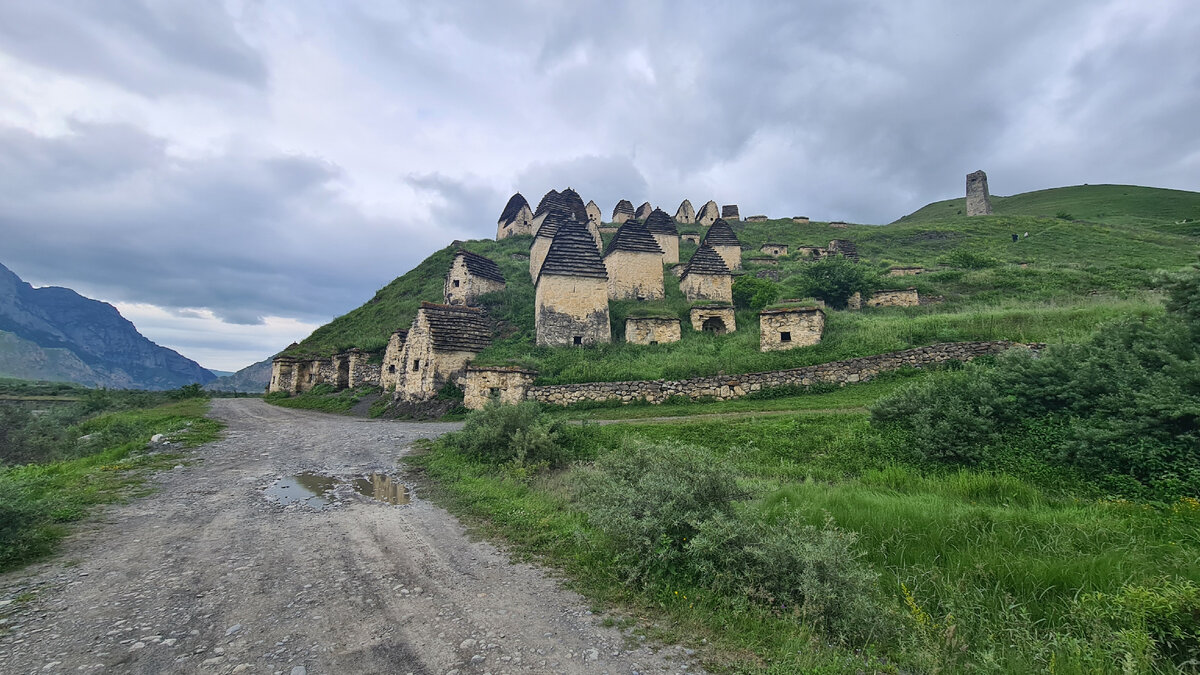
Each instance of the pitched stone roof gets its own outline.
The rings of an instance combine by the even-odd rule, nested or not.
[[[516,217],[523,207],[528,207],[528,203],[521,193],[517,192],[509,199],[500,216],[499,223],[505,223],[510,222]]]
[[[637,208],[635,215],[639,219],[645,219],[649,216],[653,209],[650,203],[647,201]]]
[[[723,205],[721,214],[722,218],[740,219],[739,210],[737,204],[730,204],[728,205]]]
[[[684,199],[678,208],[675,217],[676,220],[680,222],[691,223],[695,221],[696,213],[692,205],[688,199]]]
[[[585,277],[608,279],[607,270],[595,245],[595,241],[585,227],[572,221],[568,221],[559,227],[552,240],[539,272],[539,280],[542,275],[551,275]]]
[[[635,214],[634,209],[630,201],[623,199],[615,205],[613,212],[613,219],[615,220],[616,216],[620,214],[625,214],[632,218]]]
[[[719,208],[715,201],[710,200],[701,207],[701,209],[697,214],[697,218],[703,217],[707,214],[714,218],[720,218]]]
[[[462,257],[469,273],[471,275],[504,283],[505,280],[501,271],[497,264],[490,259],[481,255],[462,249],[458,249],[455,257]]]
[[[607,247],[604,253],[605,258],[612,252],[621,251],[654,253],[660,255],[664,253],[648,230],[638,220],[630,220],[621,225],[616,234]]]
[[[695,252],[685,268],[683,276],[687,276],[691,274],[708,275],[732,275],[724,260],[706,241]]]
[[[660,209],[654,209],[645,220],[645,226],[648,231],[653,234],[660,234],[679,235],[674,221],[668,214]]]
[[[580,223],[586,224],[588,221],[586,206],[579,194],[569,187],[558,194],[558,202],[569,210]]]
[[[724,219],[717,219],[708,230],[703,241],[713,246],[740,246],[740,242],[730,225]]]
[[[491,326],[481,309],[455,305],[447,305],[423,302],[420,309],[429,325],[433,347],[436,351],[464,351],[479,352],[491,344]]]
[[[557,202],[558,194],[557,190],[552,189],[543,196],[538,205],[534,213],[535,217],[540,215],[548,209],[550,205]]]
[[[571,213],[560,205],[555,204],[548,210],[535,238],[553,238],[561,226],[567,223],[575,222]]]

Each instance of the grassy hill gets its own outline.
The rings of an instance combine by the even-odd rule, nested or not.
[[[1007,197],[993,195],[991,199],[994,216],[1024,216],[1063,217],[1068,220],[1079,220],[1116,224],[1137,224],[1187,234],[1200,234],[1200,193],[1187,191],[1124,185],[1081,185],[1035,191]],[[932,203],[896,221],[900,224],[950,219],[965,214],[965,197]]]
[[[682,342],[655,346],[628,345],[622,341],[627,314],[652,309],[687,317],[688,304],[666,270],[667,300],[654,303],[610,303],[614,343],[587,350],[535,347],[533,331],[534,290],[528,274],[528,237],[468,241],[463,247],[497,261],[509,282],[507,291],[484,298],[484,304],[501,325],[497,341],[477,359],[486,364],[518,364],[539,370],[541,383],[664,378],[788,368],[948,341],[995,339],[1056,342],[1084,336],[1099,323],[1117,316],[1160,312],[1155,285],[1155,270],[1178,268],[1195,260],[1200,234],[1175,225],[1193,204],[1200,217],[1200,193],[1116,186],[1078,186],[997,199],[997,215],[969,218],[948,211],[950,202],[938,202],[887,226],[855,225],[834,229],[827,223],[797,224],[788,219],[736,224],[749,274],[777,274],[782,297],[803,297],[807,292],[799,272],[807,263],[799,257],[785,257],[770,266],[749,262],[766,242],[824,246],[833,238],[855,241],[865,266],[879,274],[878,288],[917,286],[922,296],[940,298],[944,301],[919,307],[828,312],[825,339],[815,348],[760,354],[757,315],[750,311],[738,312],[736,333],[719,337],[693,332],[685,320]],[[443,281],[454,247],[448,246],[378,291],[367,303],[317,330],[289,352],[327,354],[355,346],[371,351],[382,350],[392,330],[409,326],[421,301],[441,302]],[[921,265],[930,272],[914,277],[885,277],[888,266]],[[1052,213],[1066,211],[1107,221],[1057,219]],[[680,258],[689,259],[696,246],[683,243]],[[697,226],[681,226],[681,232],[700,231]]]

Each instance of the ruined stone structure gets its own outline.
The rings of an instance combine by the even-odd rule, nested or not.
[[[796,253],[801,256],[808,257],[815,259],[819,259],[825,256],[827,252],[823,247],[813,246],[798,246],[796,249]]]
[[[663,252],[661,263],[666,264],[679,264],[679,234],[674,221],[669,215],[660,209],[654,209],[644,221],[646,228],[653,237]]]
[[[536,342],[538,346],[587,346],[612,341],[608,305],[608,277],[606,268],[589,235],[581,225],[568,221],[558,228],[536,278],[535,310]]]
[[[403,350],[407,335],[407,331],[398,329],[390,336],[381,367],[380,385],[386,391],[394,391],[399,383],[404,372],[403,367]]]
[[[561,192],[552,190],[545,195],[539,204],[538,208],[534,213],[531,229],[533,234],[536,235],[550,212],[556,209],[563,211],[583,226],[588,222],[588,216],[585,205],[578,193],[570,187]]]
[[[792,219],[793,223],[800,224],[808,224],[810,221],[809,217],[805,216],[793,216]]]
[[[693,330],[697,332],[708,332],[720,335],[736,331],[735,308],[730,304],[713,303],[693,306],[690,310],[689,317]]]
[[[677,210],[674,219],[677,223],[684,224],[692,224],[696,223],[696,213],[692,205],[689,200],[684,199]]]
[[[554,237],[563,224],[574,223],[582,228],[583,224],[575,223],[569,212],[557,207],[548,211],[544,216],[531,243],[529,258],[529,268],[531,279],[535,281]]]
[[[732,303],[732,276],[722,257],[706,242],[701,245],[689,261],[680,279],[680,288],[689,301],[707,300]]]
[[[447,305],[474,305],[477,297],[483,294],[505,290],[505,281],[503,275],[496,263],[490,259],[463,249],[458,249],[444,283],[444,300]]]
[[[422,303],[404,341],[395,394],[395,398],[410,401],[418,401],[432,399],[446,382],[456,380],[463,372],[471,359],[491,343],[491,325],[480,308]]]
[[[625,339],[628,343],[644,345],[666,344],[679,341],[681,337],[680,321],[676,316],[664,316],[628,317],[625,326]]]
[[[492,399],[504,404],[516,404],[523,401],[527,390],[535,380],[537,372],[511,367],[479,367],[471,366],[466,369],[462,381],[462,387],[464,394],[464,407],[473,410],[481,409]]]
[[[740,270],[742,265],[741,254],[741,244],[733,230],[724,219],[717,219],[709,229],[704,238],[704,243],[709,245],[721,256],[729,270]]]
[[[610,242],[603,256],[608,279],[608,299],[652,300],[665,297],[662,260],[663,252],[650,232],[639,221],[633,220],[623,224]]]
[[[696,222],[702,226],[706,227],[711,226],[714,222],[720,218],[719,208],[715,201],[710,200],[698,211]]]
[[[824,325],[824,313],[820,308],[812,307],[770,309],[760,312],[760,352],[779,351],[814,345],[821,341]]]
[[[854,242],[848,240],[836,239],[830,242],[827,249],[828,255],[841,255],[855,262],[859,262],[859,256]]]
[[[603,240],[601,234],[602,215],[600,210],[594,201],[589,201],[585,208],[588,219],[587,226],[590,233],[595,241],[598,250],[603,250]]]
[[[892,277],[918,275],[922,274],[926,271],[923,267],[915,266],[896,266],[889,268],[886,276]]]
[[[631,202],[623,199],[618,202],[614,208],[611,222],[620,224],[635,217],[635,212]]]
[[[921,304],[918,292],[916,288],[909,288],[905,289],[899,289],[877,290],[873,292],[871,297],[865,303],[867,307],[906,307],[917,306]]]
[[[639,220],[645,221],[654,210],[650,203],[647,201],[637,208],[635,214],[635,218]]]
[[[845,222],[841,221],[834,221],[829,223],[829,228],[839,229],[843,229],[848,228],[849,224]]]
[[[722,218],[728,221],[736,221],[740,220],[739,210],[737,204],[731,204],[727,205],[723,205],[721,211],[721,218]]]
[[[327,384],[339,389],[380,384],[380,365],[368,362],[371,355],[356,348],[331,357],[303,356],[278,356],[273,359],[271,380],[267,392],[303,393],[309,391],[318,384]]]
[[[733,400],[755,392],[783,387],[809,386],[824,383],[841,385],[872,380],[880,373],[906,368],[921,368],[949,361],[969,361],[980,356],[999,353],[1015,347],[1039,351],[1046,346],[1042,344],[1021,345],[1004,341],[990,342],[946,343],[885,354],[786,370],[734,375],[720,375],[677,380],[655,380],[535,386],[513,395],[523,394],[525,399],[562,406],[587,401],[645,402],[659,404],[680,395],[692,399]]]
[[[761,252],[767,255],[778,257],[788,255],[788,245],[779,243],[765,243],[760,249]]]
[[[532,225],[533,215],[528,203],[522,194],[518,192],[511,197],[501,213],[498,223],[496,239],[499,240],[511,236],[533,234]]]
[[[679,235],[682,242],[688,242],[694,244],[699,245],[701,238],[699,234],[687,233]]]
[[[986,174],[982,169],[966,175],[966,210],[968,216],[990,215],[992,212]]]
[[[766,222],[769,218],[765,215],[753,215],[746,218],[746,222]]]
[[[779,262],[776,258],[770,257],[761,257],[758,256],[747,258],[745,262],[750,265],[771,266],[778,266]]]

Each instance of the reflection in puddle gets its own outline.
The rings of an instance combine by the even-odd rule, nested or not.
[[[410,503],[410,491],[407,485],[395,480],[390,476],[383,474],[372,474],[367,478],[355,479],[352,484],[354,490],[359,494],[394,505],[406,504]]]
[[[266,489],[267,496],[276,499],[281,505],[302,504],[317,510],[323,510],[330,506],[330,501],[325,494],[336,487],[337,481],[332,478],[311,473],[303,473],[279,479]]]

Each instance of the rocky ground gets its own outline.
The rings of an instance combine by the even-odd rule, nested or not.
[[[687,652],[675,646],[657,650],[618,629],[603,627],[579,596],[562,588],[537,567],[515,563],[489,544],[469,540],[453,516],[421,499],[421,484],[408,505],[390,505],[339,486],[324,511],[302,504],[282,505],[265,490],[279,478],[307,471],[349,480],[374,471],[392,472],[415,439],[435,437],[457,425],[363,420],[273,407],[255,399],[214,400],[213,413],[229,425],[224,439],[191,451],[186,465],[156,476],[157,493],[107,510],[79,530],[56,559],[0,578],[0,672],[210,673],[629,673],[690,672]]]

